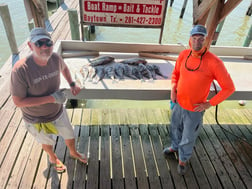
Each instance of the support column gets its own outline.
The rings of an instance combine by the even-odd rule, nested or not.
[[[218,25],[213,37],[212,42],[211,44],[214,45],[216,45],[218,37],[219,37],[219,33],[220,33],[224,24],[225,19],[223,19]]]
[[[251,16],[252,12],[252,0],[250,5],[251,6],[249,6],[247,11],[246,14],[247,16]]]
[[[78,15],[77,10],[73,9],[68,9],[69,22],[70,24],[71,36],[72,40],[80,40],[79,24],[77,23],[79,23],[78,20]]]
[[[8,6],[7,4],[0,4],[0,15],[2,19],[6,33],[9,43],[12,53],[13,54],[18,54],[18,49],[15,37],[12,23],[9,11]]]
[[[187,0],[184,0],[183,6],[181,11],[180,18],[184,18],[183,17],[187,4]]]
[[[250,44],[252,39],[252,25],[251,25],[247,36],[244,42],[243,46],[245,47],[249,47]]]

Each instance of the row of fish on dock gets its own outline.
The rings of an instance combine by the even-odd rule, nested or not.
[[[125,77],[135,80],[145,80],[143,79],[152,80],[156,80],[158,75],[166,79],[168,77],[163,74],[158,66],[154,64],[148,64],[144,58],[131,58],[123,60],[119,62],[115,62],[115,58],[111,56],[107,56],[103,55],[93,59],[94,60],[89,60],[89,64],[81,67],[80,71],[75,73],[75,79],[83,86],[85,85],[85,81],[91,82],[93,83],[97,83],[103,79],[108,78],[116,81],[125,79]]]

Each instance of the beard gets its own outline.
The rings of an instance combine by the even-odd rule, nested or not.
[[[44,60],[48,60],[51,56],[52,55],[52,51],[49,49],[44,49],[40,50],[40,51],[39,55],[40,53],[40,58]]]

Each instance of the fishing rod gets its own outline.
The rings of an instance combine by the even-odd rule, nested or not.
[[[252,145],[248,140],[243,137],[237,135],[230,131],[226,129],[219,123],[218,118],[218,105],[216,105],[215,112],[215,120],[217,124],[223,131],[228,133],[232,135],[233,136],[234,136],[240,140],[241,142],[245,142],[246,143],[252,147]],[[212,82],[214,87],[215,92],[216,94],[218,93],[216,85],[214,82]]]

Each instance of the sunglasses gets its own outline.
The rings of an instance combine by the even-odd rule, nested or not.
[[[48,46],[46,47],[51,47],[53,44],[54,43],[50,40],[49,40],[41,41],[43,40],[39,40],[34,43],[36,47],[40,47],[39,48],[43,46],[44,45]]]

